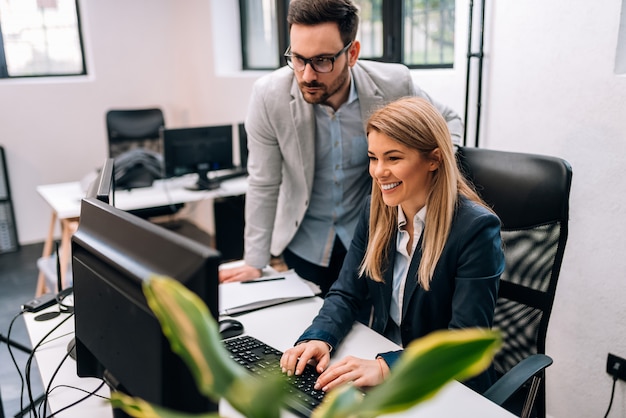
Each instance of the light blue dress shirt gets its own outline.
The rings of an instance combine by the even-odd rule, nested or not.
[[[305,260],[320,266],[329,266],[332,249],[337,236],[346,248],[349,247],[357,223],[358,215],[363,199],[371,191],[371,178],[368,173],[369,160],[367,153],[367,143],[360,111],[358,96],[352,80],[348,100],[335,111],[330,106],[319,104],[314,106],[316,119],[315,172],[312,193],[309,206],[301,225],[294,238],[288,246],[289,250]]]

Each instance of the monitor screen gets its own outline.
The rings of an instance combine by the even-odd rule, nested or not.
[[[148,306],[142,291],[142,282],[152,274],[167,275],[181,282],[203,299],[214,317],[218,318],[218,265],[221,259],[219,253],[211,248],[116,208],[94,197],[86,197],[81,204],[81,217],[79,227],[72,239],[72,260],[74,283],[75,345],[78,376],[104,378],[112,388],[173,409],[195,413],[217,410],[217,406],[198,392],[191,374],[179,356],[171,351],[168,341],[163,335],[158,321]]]
[[[231,125],[213,126],[173,129],[163,129],[163,138],[165,177],[174,177],[192,173],[198,173],[198,182],[193,189],[202,190],[218,188],[220,183],[212,180],[209,173],[214,171],[234,168],[233,159],[233,129]]]
[[[247,166],[248,149],[247,146],[247,134],[244,123],[239,123],[238,126],[239,141],[240,161],[240,166],[245,169]]]

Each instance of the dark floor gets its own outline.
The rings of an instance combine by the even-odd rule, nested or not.
[[[17,252],[0,253],[0,332],[2,341],[0,345],[0,392],[6,418],[13,417],[21,411],[20,394],[22,393],[20,373],[24,375],[25,366],[29,356],[13,346],[9,347],[6,337],[9,337],[9,341],[31,348],[31,346],[23,319],[19,317],[15,320],[9,336],[9,327],[12,321],[20,312],[20,305],[34,297],[38,273],[36,262],[42,253],[43,243],[22,246]],[[35,398],[44,392],[37,368],[33,366],[31,370],[32,393]],[[23,406],[28,405],[28,392],[24,387]],[[9,349],[10,347],[19,368],[19,373],[10,356]]]

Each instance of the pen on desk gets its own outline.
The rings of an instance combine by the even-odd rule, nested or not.
[[[255,279],[243,281],[240,283],[245,284],[249,284],[266,282],[273,281],[282,280],[286,279],[283,277],[272,277],[274,278],[259,279]]]

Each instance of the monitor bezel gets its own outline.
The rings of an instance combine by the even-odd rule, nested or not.
[[[85,197],[90,198],[95,198],[103,202],[108,203],[114,206],[114,192],[115,188],[114,171],[114,158],[106,158],[94,181],[90,184]]]

